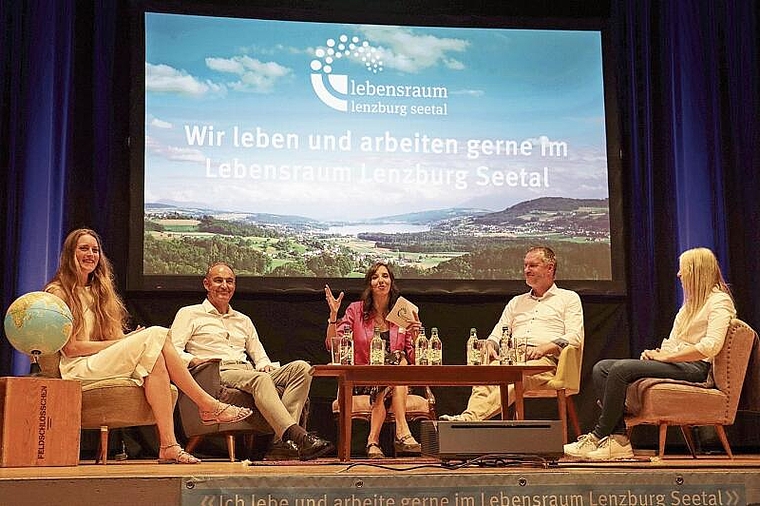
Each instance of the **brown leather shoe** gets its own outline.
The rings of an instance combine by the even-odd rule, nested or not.
[[[272,443],[268,451],[264,456],[263,459],[267,461],[299,460],[298,447],[290,440],[285,441],[279,440]]]
[[[333,446],[330,442],[312,434],[307,434],[300,445],[296,445],[298,449],[298,458],[303,461],[310,460],[323,456],[333,450]]]

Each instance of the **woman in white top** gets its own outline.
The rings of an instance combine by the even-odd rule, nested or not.
[[[63,244],[58,271],[44,289],[65,301],[71,310],[74,319],[71,336],[61,351],[60,371],[63,379],[96,380],[115,378],[128,378],[144,388],[146,397],[156,419],[160,443],[159,462],[195,464],[201,461],[185,451],[177,442],[174,430],[172,397],[170,387],[171,380],[198,405],[203,424],[229,423],[241,420],[251,415],[251,410],[222,403],[204,391],[192,378],[167,335],[167,329],[160,327],[140,328],[125,335],[127,311],[114,286],[111,263],[103,253],[100,238],[93,230],[79,229],[70,232]]]
[[[564,449],[567,455],[595,460],[610,460],[632,458],[634,454],[630,442],[626,436],[623,417],[627,387],[633,382],[644,377],[666,378],[694,382],[703,382],[707,379],[713,358],[721,351],[730,321],[736,314],[733,300],[729,289],[724,280],[715,255],[708,248],[695,248],[683,252],[679,259],[679,270],[677,274],[681,281],[684,295],[684,302],[677,314],[670,334],[657,349],[643,351],[639,359],[603,360],[595,364],[593,371],[594,386],[603,409],[593,431],[579,437],[577,442],[566,445]]]

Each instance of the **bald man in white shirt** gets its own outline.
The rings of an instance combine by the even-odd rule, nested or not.
[[[333,447],[331,443],[305,431],[298,423],[310,389],[311,382],[310,365],[301,359],[276,367],[270,360],[249,317],[233,309],[230,304],[236,285],[236,277],[232,268],[224,262],[217,262],[209,267],[203,281],[208,296],[202,303],[181,308],[175,317],[170,333],[173,342],[186,364],[191,367],[210,360],[221,360],[220,379],[223,384],[248,392],[252,395],[257,408],[275,432],[276,438],[266,458],[274,460],[286,460],[291,459],[310,460],[328,453]],[[281,397],[277,387],[283,390]]]

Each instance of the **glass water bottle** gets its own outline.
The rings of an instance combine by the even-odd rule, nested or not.
[[[374,327],[374,335],[370,343],[370,365],[380,365],[384,364],[385,354],[385,343],[380,336],[380,327]]]

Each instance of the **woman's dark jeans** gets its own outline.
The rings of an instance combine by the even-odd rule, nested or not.
[[[623,359],[605,359],[595,364],[593,370],[593,382],[596,393],[602,404],[602,411],[593,432],[595,436],[602,438],[614,433],[625,433],[625,427],[623,418],[626,392],[629,385],[638,379],[648,377],[673,379],[694,382],[704,382],[710,369],[710,364],[701,360],[690,362],[666,363],[653,360]]]

